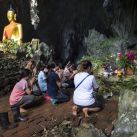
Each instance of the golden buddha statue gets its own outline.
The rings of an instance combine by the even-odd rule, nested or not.
[[[21,24],[16,22],[16,15],[15,11],[11,8],[10,8],[7,13],[7,17],[9,21],[9,25],[8,25],[4,27],[3,38],[2,40],[5,41],[3,40],[9,39],[13,40],[19,44],[19,46],[22,42],[23,33],[22,32],[22,25]]]

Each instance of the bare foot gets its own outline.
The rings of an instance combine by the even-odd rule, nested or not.
[[[20,108],[20,112],[22,113],[26,113],[28,111],[22,108]]]
[[[77,116],[77,111],[78,107],[77,106],[73,106],[72,110],[72,114],[75,116]]]
[[[88,108],[83,108],[82,110],[86,118],[87,118],[91,117],[88,115]]]

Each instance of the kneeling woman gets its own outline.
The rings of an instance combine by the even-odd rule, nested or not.
[[[91,62],[87,60],[81,62],[80,67],[79,73],[76,74],[74,78],[75,89],[73,97],[73,100],[75,105],[73,107],[73,115],[77,116],[77,112],[78,108],[82,108],[82,110],[84,113],[85,117],[89,117],[88,112],[95,111],[93,112],[98,111],[99,111],[101,107],[96,101],[93,96],[94,92],[96,92],[98,89],[99,88],[97,84],[94,76],[92,75],[90,75],[90,73],[92,66]]]
[[[32,104],[34,101],[34,97],[35,99],[34,95],[30,95],[33,93],[32,92],[29,88],[28,85],[28,81],[31,76],[31,71],[27,69],[22,69],[20,73],[20,81],[16,83],[11,93],[9,101],[11,106],[11,109],[13,113],[14,118],[14,122],[22,121],[26,121],[28,119],[26,118],[21,116],[20,111],[20,109],[24,107],[25,106]]]

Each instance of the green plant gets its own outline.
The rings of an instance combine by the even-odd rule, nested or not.
[[[3,50],[5,53],[9,53],[16,54],[19,47],[21,47],[13,40],[8,40],[10,39],[6,40],[3,42],[4,47],[3,45]]]
[[[126,55],[122,55],[122,57],[121,58],[117,60],[117,67],[121,68],[125,68],[129,67],[133,69],[135,69],[135,67],[132,62],[131,60],[128,60]]]
[[[126,68],[127,64],[127,59],[125,55],[123,56],[119,59],[117,61],[117,67],[122,68]]]
[[[34,51],[32,47],[30,46],[32,45],[27,45],[26,50],[26,57],[29,58],[29,57],[32,58],[34,53]]]

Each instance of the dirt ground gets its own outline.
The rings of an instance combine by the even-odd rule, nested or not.
[[[74,120],[74,126],[76,126],[75,121],[72,117],[72,107],[73,105],[72,98],[69,102],[57,105],[58,106],[54,106],[49,102],[45,102],[39,106],[28,109],[27,115],[29,119],[27,122],[22,122],[18,123],[18,127],[14,129],[10,130],[2,130],[0,127],[0,137],[30,137],[34,134],[38,135],[36,136],[39,137],[40,137],[44,129],[51,129],[57,125],[58,125],[64,121],[65,120]],[[113,100],[105,100],[104,104],[104,108],[99,112],[90,114],[91,118],[90,117],[90,121],[96,128],[101,129],[104,131],[105,129],[109,129],[111,133],[112,126],[113,128],[112,122],[117,119],[118,109],[118,102]],[[8,101],[9,95],[6,96],[1,98],[0,99],[0,112],[7,111],[9,112],[9,117],[11,123],[13,120],[11,111],[9,105]],[[84,120],[83,115],[81,111],[78,116],[82,117],[82,120]],[[85,120],[87,123],[88,121]]]

